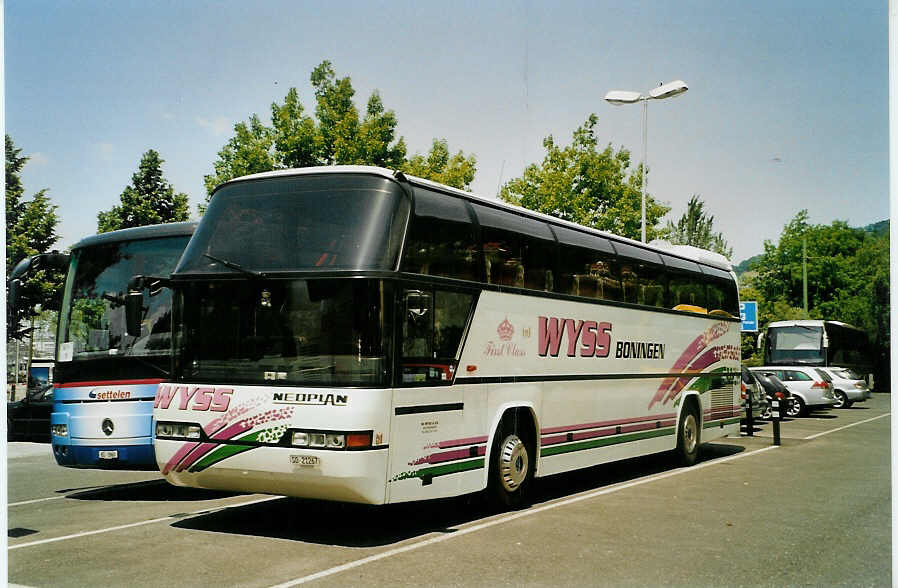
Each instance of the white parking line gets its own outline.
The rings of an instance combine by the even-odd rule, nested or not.
[[[804,440],[809,440],[817,438],[825,435],[843,430],[852,427],[869,422],[891,415],[891,412],[861,421],[843,426],[838,428],[826,431],[812,435],[804,438]]]
[[[220,507],[205,509],[182,514],[173,515],[106,528],[82,532],[64,536],[56,537],[9,546],[8,551],[21,548],[34,546],[99,534],[172,520],[177,520],[196,515],[216,512],[232,508],[247,506],[259,503],[284,498],[280,496],[270,496],[264,498]]]
[[[22,501],[8,504],[8,507],[19,506],[23,505],[30,504],[59,499],[66,498],[66,496],[57,496],[53,497],[49,497],[45,498]]]
[[[502,517],[468,527],[453,529],[451,533],[447,533],[411,544],[396,548],[296,579],[275,586],[271,588],[288,588],[326,577],[361,566],[474,532],[571,504],[644,484],[695,471],[725,462],[731,461],[777,448],[779,446],[769,446],[758,450],[742,453],[693,466],[650,476],[599,490],[589,492],[556,502],[507,515]]]

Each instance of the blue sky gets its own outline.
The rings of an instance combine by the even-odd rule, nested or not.
[[[565,145],[591,112],[597,113],[599,143],[630,148],[635,162],[641,157],[641,107],[611,107],[601,99],[611,89],[646,90],[662,82],[684,79],[691,88],[681,98],[650,103],[648,128],[649,192],[673,208],[669,219],[679,218],[692,194],[699,194],[740,261],[762,251],[764,239],[777,240],[783,226],[801,209],[809,209],[812,223],[846,220],[857,227],[888,218],[888,28],[887,2],[780,1],[590,2],[392,2],[130,2],[7,0],[5,7],[5,130],[31,159],[22,173],[27,195],[45,187],[59,208],[62,248],[96,231],[96,214],[115,205],[146,149],[157,149],[165,161],[164,172],[177,191],[189,193],[192,211],[205,197],[203,181],[235,124],[256,113],[268,122],[271,102],[280,102],[294,85],[308,110],[315,108],[308,75],[324,58],[332,62],[339,77],[350,75],[360,110],[373,89],[380,92],[386,107],[395,111],[410,152],[425,152],[435,136],[478,158],[474,192],[493,197],[499,185],[543,157],[542,139],[549,133]]]

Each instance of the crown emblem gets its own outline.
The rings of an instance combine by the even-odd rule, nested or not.
[[[506,315],[506,317],[499,325],[497,329],[497,333],[500,339],[504,341],[510,341],[514,333],[514,329],[513,325],[509,322]]]

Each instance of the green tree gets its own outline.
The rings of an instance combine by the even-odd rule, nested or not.
[[[704,208],[704,203],[699,195],[693,195],[688,203],[686,211],[675,224],[668,220],[664,235],[672,244],[688,245],[720,253],[729,259],[732,255],[732,250],[721,233],[713,231],[714,216],[707,214]]]
[[[263,151],[268,152],[272,145],[262,141],[264,134],[257,118],[253,116],[253,128],[258,139],[256,143],[259,155],[257,159],[259,167],[272,166],[267,169],[276,167],[293,168],[309,167],[321,164],[320,154],[323,149],[323,139],[314,119],[304,113],[304,108],[300,101],[296,88],[291,88],[285,98],[283,106],[276,103],[271,104],[271,117],[274,135],[274,152],[269,161],[262,157]],[[207,178],[207,191],[211,192],[217,183],[210,186]],[[238,177],[242,173],[236,173],[228,178]]]
[[[360,125],[358,112],[352,100],[355,92],[348,76],[338,79],[330,61],[325,60],[312,71],[311,80],[316,100],[316,114],[322,139],[323,149],[321,155],[324,164],[357,164],[359,155],[358,134]]]
[[[188,206],[188,196],[183,193],[175,193],[172,185],[164,179],[162,169],[163,161],[154,149],[143,154],[137,171],[132,176],[132,183],[125,188],[120,196],[121,205],[114,205],[111,210],[98,213],[98,234],[125,228],[172,222],[186,221],[189,217]]]
[[[24,190],[20,174],[29,157],[21,155],[21,148],[17,148],[10,137],[5,135],[6,167],[6,254],[7,276],[20,261],[35,254],[48,252],[60,237],[56,233],[58,222],[57,207],[47,195],[47,189],[40,190],[29,200],[24,199]],[[59,295],[64,279],[64,273],[58,270],[46,269],[30,273],[24,281],[20,293],[19,303],[15,309],[10,309],[7,326],[7,338],[21,338],[28,332],[21,327],[23,323],[38,315],[40,311],[57,310],[60,302]]]
[[[460,150],[455,154],[450,156],[448,142],[444,139],[440,140],[434,139],[430,150],[427,155],[417,154],[409,158],[407,162],[402,166],[403,171],[415,176],[434,181],[460,189],[469,190],[476,172],[476,159],[474,155],[467,156]]]
[[[610,145],[600,152],[595,128],[598,120],[595,114],[591,114],[583,125],[574,131],[572,144],[565,146],[557,145],[551,135],[543,139],[546,154],[541,164],[532,164],[526,167],[522,176],[506,183],[500,191],[500,198],[508,202],[577,223],[636,239],[641,237],[641,191],[643,176],[642,166],[630,172],[630,153],[624,149],[614,151]],[[646,195],[646,231],[648,241],[660,235],[656,225],[670,209]]]
[[[254,113],[247,122],[238,123],[234,128],[235,134],[222,149],[213,165],[214,173],[204,177],[208,200],[217,185],[239,176],[278,169],[306,167],[322,165],[371,165],[404,170],[460,188],[467,188],[473,179],[476,161],[473,155],[465,156],[461,151],[450,157],[447,142],[434,140],[430,153],[407,158],[407,147],[403,138],[396,134],[398,122],[395,112],[385,108],[380,94],[375,91],[369,96],[362,119],[353,101],[355,91],[348,76],[339,79],[330,61],[324,61],[311,72],[310,81],[314,92],[315,108],[314,117],[308,114],[300,99],[296,88],[290,88],[282,104],[271,104],[271,126],[266,126]]]

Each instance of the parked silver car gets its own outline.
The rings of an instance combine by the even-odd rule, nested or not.
[[[750,369],[763,373],[772,373],[787,387],[792,394],[793,400],[787,406],[786,414],[790,417],[806,416],[810,410],[815,409],[833,407],[836,403],[833,393],[832,379],[830,375],[819,368],[800,366],[779,367],[765,366]]]
[[[831,376],[833,387],[833,393],[836,403],[834,408],[849,408],[856,402],[862,402],[870,398],[871,393],[864,378],[847,368],[830,367],[828,368],[819,368]]]

